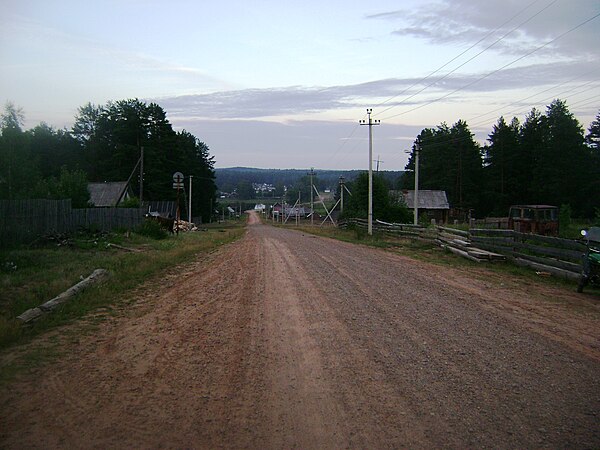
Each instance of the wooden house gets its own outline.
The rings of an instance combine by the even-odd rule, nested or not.
[[[122,182],[108,182],[88,183],[88,190],[90,194],[90,202],[96,207],[115,207],[124,201],[134,196],[129,185],[126,181]]]
[[[418,207],[419,217],[426,217],[430,220],[435,219],[436,223],[448,223],[450,207],[447,197],[446,192],[441,190],[418,190]],[[402,190],[401,194],[408,208],[414,211],[415,203],[415,190]]]

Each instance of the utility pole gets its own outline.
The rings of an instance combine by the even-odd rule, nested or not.
[[[415,177],[414,200],[414,225],[418,225],[418,208],[419,204],[418,200],[419,178],[419,162],[420,144],[417,142],[415,145]]]
[[[192,180],[193,176],[191,174],[189,177],[189,197],[188,216],[188,222],[191,223],[192,221]]]
[[[140,148],[140,154],[141,152],[140,159],[140,196],[139,200],[140,204],[140,207],[142,207],[143,199],[143,186],[144,166],[144,148],[142,145]]]
[[[379,167],[380,163],[382,163],[385,161],[379,160],[380,156],[378,154],[378,159],[376,161],[377,165],[376,163],[376,173],[380,172],[379,171]]]
[[[340,176],[340,182],[339,180],[340,188],[340,201],[341,199],[340,208],[340,213],[343,213],[344,203],[344,187],[345,189],[344,181],[344,177],[342,176]]]
[[[373,204],[373,172],[372,167],[373,163],[372,152],[372,125],[380,125],[380,120],[372,120],[371,116],[372,110],[371,108],[367,108],[368,121],[362,120],[358,121],[360,125],[369,125],[369,161],[368,184],[368,189],[369,193],[368,198],[368,234],[372,236]]]
[[[299,189],[298,194],[298,199],[296,209],[296,226],[300,225],[299,224],[299,211],[301,199],[301,192]]]
[[[314,210],[313,185],[313,176],[315,175],[314,168],[311,168],[310,172],[306,173],[310,176],[310,180],[311,188],[310,186],[311,200],[311,226],[315,225],[314,224]]]

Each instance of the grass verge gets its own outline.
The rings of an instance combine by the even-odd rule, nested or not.
[[[78,319],[96,310],[110,309],[123,300],[124,294],[149,278],[171,267],[191,261],[199,254],[207,253],[240,237],[245,232],[241,222],[204,227],[202,232],[185,233],[158,240],[135,233],[119,233],[98,235],[80,235],[70,239],[67,245],[45,245],[40,248],[24,248],[7,251],[0,256],[0,349],[24,343],[37,335]],[[31,325],[22,326],[15,318],[26,310],[37,306],[54,297],[90,274],[96,267],[110,270],[110,279],[83,292],[52,313],[45,316]],[[116,244],[134,251],[113,247],[107,244]]]
[[[327,237],[347,242],[381,248],[418,260],[437,265],[448,266],[466,270],[479,269],[493,272],[516,279],[520,279],[527,283],[540,283],[549,284],[569,290],[575,291],[577,283],[562,278],[541,276],[531,269],[517,266],[510,262],[477,263],[463,258],[443,249],[434,243],[429,241],[400,237],[390,236],[376,232],[370,237],[364,229],[340,229],[332,227],[319,227],[301,226],[294,229],[311,234]],[[600,299],[600,289],[593,287],[587,287],[585,292]]]

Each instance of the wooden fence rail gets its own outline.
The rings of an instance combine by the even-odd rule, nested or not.
[[[467,231],[439,226],[428,229],[410,224],[390,224],[377,221],[373,223],[373,231],[390,235],[412,237],[434,241],[452,251],[475,261],[490,260],[497,260],[496,256],[501,255],[518,265],[529,267],[542,272],[546,272],[562,277],[575,280],[580,278],[582,257],[585,252],[585,244],[581,241],[523,233],[505,229],[473,228]],[[367,229],[367,221],[362,219],[348,219],[337,224],[342,228],[347,228],[351,226],[362,229]],[[485,255],[485,251],[494,253]]]
[[[407,224],[399,224],[382,222],[377,220],[372,223],[373,231],[396,236],[423,237],[427,229],[419,225]],[[364,230],[368,230],[368,221],[364,219],[358,219],[353,218],[338,222],[338,227],[344,229],[349,227],[353,227]]]
[[[505,255],[519,265],[529,267],[540,271],[547,272],[570,279],[576,279],[580,278],[582,257],[586,248],[584,243],[580,241],[517,232],[509,230],[470,229],[470,238],[476,245]]]
[[[104,231],[108,231],[118,228],[132,229],[143,221],[143,210],[136,208],[100,208],[72,209],[70,200],[57,200],[35,199],[33,200],[18,200],[14,201],[0,200],[0,248],[16,243],[25,243],[30,242],[43,235],[73,232],[83,228],[92,228]]]

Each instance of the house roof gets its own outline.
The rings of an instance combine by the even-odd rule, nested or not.
[[[110,182],[88,183],[88,190],[90,193],[90,201],[97,207],[113,207],[117,205],[124,195],[126,191],[128,183],[125,181],[121,182]]]
[[[450,208],[445,191],[439,190],[418,190],[418,209],[439,209],[446,210]],[[414,190],[404,190],[402,194],[408,207],[410,208],[414,208]]]

